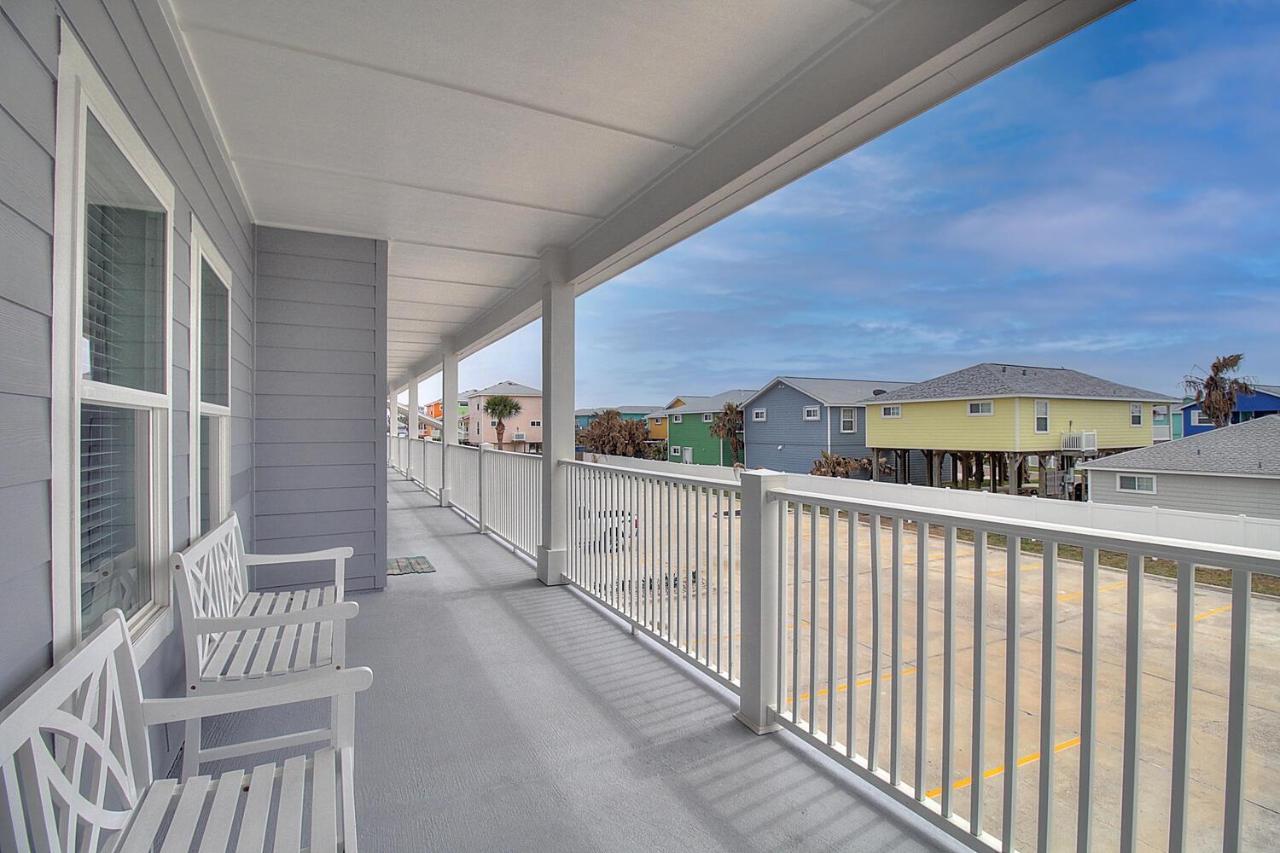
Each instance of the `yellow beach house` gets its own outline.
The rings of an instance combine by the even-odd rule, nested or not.
[[[669,437],[669,417],[667,410],[684,406],[684,400],[677,396],[667,404],[664,408],[656,410],[646,415],[649,440],[666,442]]]
[[[885,452],[900,454],[920,449],[929,461],[931,484],[941,484],[943,463],[949,457],[953,484],[989,481],[992,492],[1003,482],[1013,494],[1021,488],[1027,457],[1036,455],[1041,467],[1039,494],[1058,497],[1066,495],[1072,477],[1065,476],[1079,459],[1152,445],[1156,437],[1155,415],[1177,401],[1166,395],[1117,383],[1070,369],[995,363],[982,363],[867,399],[867,445],[878,459]]]

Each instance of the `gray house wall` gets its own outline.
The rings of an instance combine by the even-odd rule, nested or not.
[[[250,221],[203,114],[159,6],[152,0],[135,3],[105,0],[0,0],[0,193],[0,415],[0,539],[5,545],[0,574],[5,590],[0,607],[0,706],[52,664],[52,623],[50,544],[50,436],[53,196],[59,15],[67,20],[118,100],[175,184],[176,200],[173,222],[173,546],[182,548],[188,542],[188,398],[189,234],[193,212],[231,266],[234,280],[231,314],[232,395],[233,417],[231,463],[232,504],[251,527],[253,332],[252,231]],[[141,677],[147,695],[172,695],[180,690],[181,654],[176,633],[147,661]],[[157,764],[165,763],[179,742],[175,732],[153,732]]]
[[[869,455],[865,444],[865,412],[857,406],[858,430],[854,433],[840,433],[840,407],[828,407],[790,385],[775,384],[744,407],[744,426],[747,468],[761,467],[792,473],[808,474],[815,460],[829,447],[831,452],[854,458],[862,458]],[[803,420],[803,407],[819,405],[819,421]],[[767,408],[766,422],[751,421],[751,409]]]
[[[1138,506],[1156,506],[1169,509],[1280,519],[1280,479],[1193,475],[1159,472],[1150,472],[1157,477],[1156,494],[1141,494],[1116,491],[1116,473],[1111,471],[1090,471],[1090,498],[1092,502]]]
[[[356,553],[347,565],[347,589],[381,588],[385,585],[386,541],[385,418],[386,243],[379,241],[261,227],[257,228],[257,337],[256,418],[254,426],[256,487],[255,512],[256,548],[264,552],[287,552],[350,545]],[[290,586],[323,578],[332,564],[277,567],[256,577],[259,588]]]

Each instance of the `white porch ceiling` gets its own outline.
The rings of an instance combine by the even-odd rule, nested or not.
[[[549,245],[570,246],[572,272],[580,290],[587,289],[1116,5],[1122,0],[749,0],[737,3],[690,0],[469,0],[465,2],[301,0],[171,0],[170,17],[255,221],[263,224],[389,240],[388,380],[396,386],[435,367],[445,340],[466,354],[536,317],[540,250]]]

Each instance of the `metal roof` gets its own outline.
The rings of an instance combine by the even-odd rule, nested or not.
[[[757,393],[754,389],[735,389],[708,396],[702,396],[680,395],[678,399],[683,400],[685,405],[652,413],[654,416],[677,414],[697,414],[721,411],[726,403],[732,402],[740,406]]]
[[[1093,470],[1152,472],[1172,472],[1280,477],[1280,416],[1269,415],[1184,438],[1109,456],[1086,463],[1080,467]]]
[[[501,395],[531,397],[542,397],[540,390],[521,384],[509,381],[503,381],[487,387],[483,389],[470,392],[468,398],[487,396]]]
[[[903,402],[991,397],[1038,396],[1044,397],[1102,399],[1160,402],[1179,402],[1174,397],[1156,392],[1116,383],[1071,369],[997,363],[982,363],[902,388],[876,398],[866,397],[862,402]]]
[[[661,410],[664,407],[658,406],[600,406],[602,407],[586,408],[575,410],[575,416],[598,415],[611,410],[617,411],[621,414],[634,414],[647,415]]]
[[[879,399],[877,392],[889,392],[907,387],[913,383],[895,381],[784,376],[777,376],[746,402],[750,402],[773,387],[776,383],[784,383],[806,394],[825,406],[839,406],[864,405],[864,399],[871,398]]]

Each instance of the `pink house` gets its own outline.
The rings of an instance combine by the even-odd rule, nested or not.
[[[509,381],[504,381],[480,390],[474,391],[468,396],[469,423],[467,430],[467,441],[476,445],[486,443],[497,446],[498,440],[495,419],[490,418],[484,411],[485,402],[491,396],[506,395],[515,399],[521,406],[521,413],[504,421],[505,430],[501,449],[519,452],[541,452],[543,439],[542,432],[542,396],[540,390]]]

